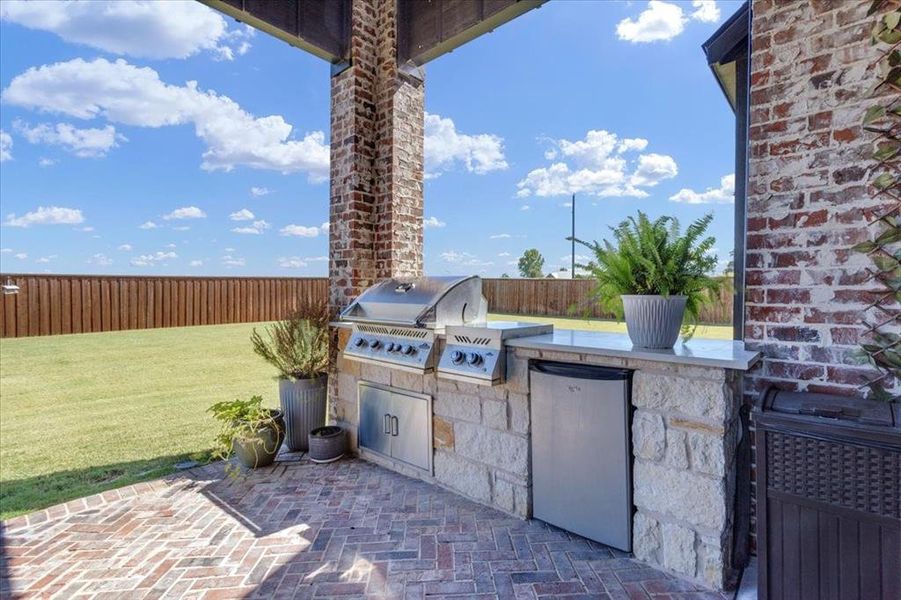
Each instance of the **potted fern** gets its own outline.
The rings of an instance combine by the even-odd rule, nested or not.
[[[597,280],[591,297],[620,319],[624,318],[633,345],[646,348],[672,348],[682,331],[685,342],[693,335],[697,325],[700,308],[712,298],[711,293],[719,290],[720,282],[711,276],[717,262],[717,257],[711,254],[716,238],[704,236],[713,216],[709,214],[695,221],[682,233],[676,218],[665,216],[652,220],[639,210],[637,217],[630,217],[612,229],[613,241],[604,240],[603,244],[574,239],[592,251],[594,258],[588,265],[579,265]]]
[[[228,461],[232,455],[236,455],[241,464],[248,468],[257,468],[272,464],[285,437],[285,425],[281,411],[262,407],[262,397],[254,396],[248,400],[238,399],[213,404],[208,410],[221,424],[212,456]]]
[[[254,351],[278,370],[279,397],[287,428],[287,446],[294,451],[308,451],[308,432],[325,424],[327,397],[328,346],[329,342],[327,307],[310,305],[294,313],[288,318],[266,327],[263,335],[254,328],[251,338]]]

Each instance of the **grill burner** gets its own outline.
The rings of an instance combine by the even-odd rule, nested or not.
[[[438,365],[438,377],[467,381],[483,385],[497,385],[503,383],[506,375],[505,342],[513,338],[553,333],[553,325],[532,323],[495,321],[481,326],[448,326],[446,332],[446,345]]]
[[[384,365],[421,374],[433,371],[435,364],[435,332],[443,332],[446,326],[480,324],[485,322],[488,305],[481,292],[481,280],[478,276],[456,277],[391,278],[370,287],[342,312],[340,319],[353,323],[353,331],[344,350],[344,356],[358,361]]]

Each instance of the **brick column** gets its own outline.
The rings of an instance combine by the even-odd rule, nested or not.
[[[422,275],[422,212],[424,89],[422,81],[399,72],[397,68],[395,36],[395,2],[391,0],[352,0],[351,67],[332,77],[331,98],[331,145],[329,302],[333,312],[345,306],[364,289],[381,278],[399,275]]]

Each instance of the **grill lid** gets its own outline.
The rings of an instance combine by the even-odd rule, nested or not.
[[[488,306],[481,292],[481,279],[477,276],[442,276],[438,277],[404,278],[390,278],[369,287],[341,313],[340,318],[345,321],[371,323],[381,323],[433,328],[441,328],[450,325],[484,322]]]

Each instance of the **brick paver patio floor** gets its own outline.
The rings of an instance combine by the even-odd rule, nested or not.
[[[536,521],[521,521],[424,482],[411,479],[355,458],[328,465],[316,465],[305,460],[285,461],[234,480],[223,477],[221,465],[209,465],[166,478],[87,498],[3,523],[0,594],[4,597],[185,598],[434,598],[443,597],[472,598],[723,598],[637,562],[629,556]]]

